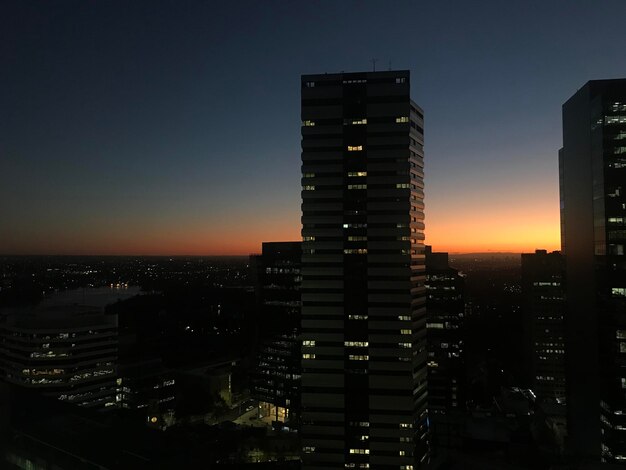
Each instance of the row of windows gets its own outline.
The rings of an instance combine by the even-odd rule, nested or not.
[[[626,115],[606,115],[604,119],[605,124],[608,125],[622,124],[626,124]]]
[[[362,118],[360,119],[344,119],[343,125],[365,125],[367,124],[367,120],[366,118]]]
[[[337,118],[332,118],[312,120],[311,119],[303,120],[302,123],[302,127],[327,126],[336,126],[340,124],[344,126],[355,126],[371,124],[381,124],[404,123],[411,122],[412,127],[417,128],[421,131],[421,127],[417,126],[414,122],[410,120],[408,116],[399,116],[395,117],[389,116],[382,116],[380,117],[373,117],[369,119],[365,117]],[[318,134],[307,136],[310,138],[322,138],[323,135],[332,136],[338,135],[338,131],[329,130],[327,134]],[[395,130],[387,130],[383,133],[395,132]],[[406,135],[405,132],[397,132],[398,135]],[[318,102],[317,104],[323,104]]]
[[[414,250],[404,249],[399,250],[393,249],[385,250],[377,250],[377,254],[397,254],[398,252],[403,255],[415,255],[419,254],[418,250]],[[344,254],[368,254],[368,249],[344,249]],[[316,250],[312,249],[313,250],[305,250],[309,254],[314,254]],[[327,254],[333,254],[336,252],[332,250],[327,252]]]
[[[358,79],[344,79],[341,83],[345,85],[358,84],[366,84],[368,79],[362,78]],[[406,77],[396,77],[392,83],[399,84],[406,84]],[[338,82],[328,80],[324,80],[318,84],[322,86],[326,85],[330,86],[338,84]],[[313,88],[317,85],[315,81],[305,81],[303,84],[304,87],[309,88]],[[379,79],[374,82],[387,82],[387,80]]]
[[[404,356],[400,356],[395,358],[390,356],[382,356],[378,358],[377,357],[376,362],[382,363],[383,362],[385,363],[394,362],[396,359],[403,362],[410,362],[412,357]],[[348,360],[353,361],[370,361],[369,355],[362,355],[348,354]],[[338,361],[343,359],[343,357],[338,355],[323,355],[319,358],[329,360],[334,360]],[[316,360],[316,354],[306,353],[302,355],[302,359],[311,360]],[[428,362],[428,366],[434,367],[438,367],[437,363],[433,361]],[[413,352],[413,357],[419,353],[417,352]],[[458,358],[458,355],[454,356]]]

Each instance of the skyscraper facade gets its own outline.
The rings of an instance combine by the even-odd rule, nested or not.
[[[522,298],[524,333],[524,359],[528,385],[540,400],[561,401],[565,399],[565,345],[564,322],[564,287],[563,280],[564,268],[563,257],[560,252],[549,253],[545,250],[536,250],[536,253],[525,253],[521,255],[522,281]]]
[[[465,308],[464,293],[465,280],[458,270],[450,267],[448,253],[444,252],[432,252],[431,246],[426,246],[425,256],[427,301],[428,399],[428,407],[431,426],[431,457],[438,458],[448,455],[461,447],[460,435],[462,427],[458,425],[459,418],[466,409],[466,379],[463,329]]]
[[[426,277],[428,321],[427,326],[428,354],[428,379],[429,411],[433,420],[435,414],[443,414],[454,409],[465,410],[465,386],[464,343],[462,333],[464,317],[464,279],[457,270],[449,266],[448,253],[442,252],[432,252],[431,247],[426,246]]]
[[[599,458],[609,462],[626,463],[626,258],[624,254],[626,243],[626,79],[589,81],[563,105],[563,147],[559,153],[560,178],[562,247],[566,264],[566,359],[569,447],[576,453],[594,460]]]
[[[118,403],[116,395],[116,373],[118,354],[118,328],[116,315],[106,315],[97,307],[74,305],[61,305],[53,307],[34,309],[9,315],[5,324],[0,325],[0,373],[6,382],[28,389],[36,390],[44,395],[81,406],[96,408],[115,408]]]
[[[264,242],[262,246],[262,254],[256,257],[255,263],[257,267],[256,286],[259,317],[259,334],[262,341],[258,349],[255,371],[252,377],[252,393],[254,398],[258,400],[261,415],[271,417],[277,423],[285,423],[291,428],[297,427],[300,397],[300,343],[299,334],[300,326],[301,242]]]
[[[410,75],[408,71],[375,72],[308,75],[302,76],[302,328],[302,429],[303,463],[305,469],[339,468],[420,469],[428,460],[426,340],[426,325],[423,229],[423,112],[410,98]]]

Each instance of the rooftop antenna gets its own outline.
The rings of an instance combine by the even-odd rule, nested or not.
[[[373,66],[373,70],[375,73],[376,69],[376,62],[379,60],[375,58],[373,58],[371,59]]]

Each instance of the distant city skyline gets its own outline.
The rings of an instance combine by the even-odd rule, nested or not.
[[[375,57],[377,69],[411,69],[412,95],[425,110],[426,243],[449,253],[500,251],[559,250],[558,150],[561,146],[561,104],[588,80],[626,77],[622,46],[626,38],[621,20],[626,14],[626,4],[621,0],[561,2],[498,2],[490,0],[477,5],[455,1],[437,4],[403,2],[390,9],[382,2],[300,3],[268,7],[257,2],[231,2],[217,5],[206,2],[4,2],[0,7],[0,58],[5,66],[0,73],[0,226],[0,254],[235,255],[260,251],[262,241],[300,240],[300,75],[324,70],[330,72],[369,70]]]

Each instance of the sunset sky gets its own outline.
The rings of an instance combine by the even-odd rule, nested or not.
[[[300,74],[371,70],[371,58],[378,58],[377,68],[411,69],[412,97],[425,111],[426,238],[437,252],[522,251],[559,248],[558,151],[561,145],[561,105],[589,79],[626,78],[624,0],[552,1],[318,1],[314,2],[102,1],[8,1],[0,5],[0,254],[245,254],[260,251],[260,242],[300,239]]]

